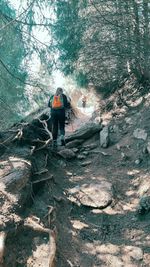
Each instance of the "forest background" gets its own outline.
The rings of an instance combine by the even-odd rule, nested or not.
[[[57,86],[65,86],[67,93],[85,88],[88,90],[91,87],[102,93],[106,96],[116,89],[120,80],[132,74],[141,82],[150,78],[150,43],[149,34],[150,4],[148,0],[53,0],[26,0],[22,1],[8,0],[1,0],[0,5],[0,122],[0,129],[3,130],[22,119],[27,115],[36,110],[47,106],[48,98],[53,92]]]

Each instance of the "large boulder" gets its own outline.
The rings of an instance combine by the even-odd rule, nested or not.
[[[75,139],[87,139],[91,137],[96,133],[100,131],[102,128],[103,127],[99,124],[93,123],[88,123],[86,124],[80,128],[70,135],[66,137],[66,142],[69,142]]]
[[[107,182],[106,180],[100,181],[95,181],[95,182],[90,180],[85,184],[76,187],[71,189],[70,192],[73,198],[71,198],[69,199],[75,201],[79,200],[79,203],[86,206],[96,208],[104,208],[108,206],[112,201],[113,194],[112,191],[112,187],[111,183]]]
[[[108,126],[105,126],[101,132],[100,133],[100,144],[102,148],[107,148],[109,143],[109,130]]]

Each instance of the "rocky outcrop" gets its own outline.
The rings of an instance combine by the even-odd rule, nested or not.
[[[67,143],[75,139],[81,139],[79,140],[86,139],[87,139],[91,137],[96,133],[100,131],[102,128],[103,127],[99,124],[93,123],[88,123],[86,124],[82,127],[80,128],[70,135],[66,137],[66,141]]]

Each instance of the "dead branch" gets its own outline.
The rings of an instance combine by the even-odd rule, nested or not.
[[[29,218],[25,221],[24,226],[27,227],[28,227],[35,231],[37,231],[47,233],[49,234],[49,247],[50,251],[49,256],[49,267],[54,267],[54,263],[56,251],[56,232],[55,230],[51,230],[47,228],[45,228],[38,223],[33,220],[32,218]]]
[[[44,173],[48,172],[48,169],[42,169],[41,171],[33,173],[35,175],[40,175]]]
[[[50,232],[50,229],[46,228],[45,228],[38,223],[36,222],[31,218],[27,218],[24,223],[24,226],[32,229],[32,230],[41,232],[48,233]]]
[[[53,206],[48,206],[49,209],[48,212],[44,217],[44,218],[48,217],[48,221],[49,227],[51,226],[51,222],[55,220],[53,219],[52,221],[50,217],[50,216],[55,209]]]
[[[1,233],[0,231],[0,264],[3,264],[4,257],[5,245],[6,236],[7,236],[6,232],[2,231]]]
[[[51,177],[48,177],[38,180],[32,182],[32,184],[36,184],[40,182],[44,182],[53,178],[53,175],[49,176]],[[36,172],[35,174],[37,174]],[[39,173],[38,172],[38,174],[39,174]]]
[[[48,126],[45,120],[43,120],[43,121],[39,119],[40,122],[43,126],[45,130],[48,134],[50,138],[48,138],[52,140],[52,133],[48,130]]]
[[[53,231],[51,230],[49,235],[50,243],[50,248],[49,263],[49,267],[54,267],[54,263],[56,251],[56,233],[53,229]]]

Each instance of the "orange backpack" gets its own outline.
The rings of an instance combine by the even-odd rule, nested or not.
[[[54,95],[52,101],[52,108],[55,109],[60,109],[64,108],[63,97],[62,95]]]

